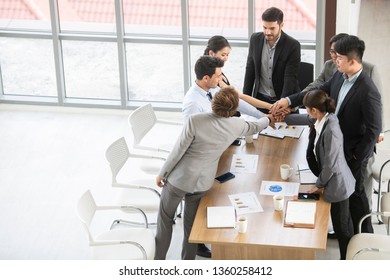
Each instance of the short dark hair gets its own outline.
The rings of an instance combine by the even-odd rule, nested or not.
[[[224,64],[224,61],[216,57],[214,57],[207,55],[205,55],[200,57],[197,61],[195,65],[195,70],[196,78],[199,80],[203,79],[203,77],[207,75],[207,76],[212,77],[215,73],[216,68],[222,68]]]
[[[226,118],[234,116],[236,112],[239,102],[239,96],[237,90],[235,90],[235,88],[231,86],[227,86],[227,87],[222,88],[219,92],[215,94],[212,100],[212,111],[216,114],[221,117],[226,117]]]
[[[342,38],[348,36],[348,34],[346,33],[339,33],[331,37],[329,41],[329,45],[333,45],[331,44],[335,43]]]
[[[331,113],[335,112],[335,101],[325,92],[321,90],[317,89],[315,89],[307,92],[303,99],[303,105],[306,107],[311,108],[309,109],[315,108],[317,109],[322,113],[326,112]]]
[[[365,44],[363,40],[360,40],[357,36],[351,35],[349,35],[342,38],[335,43],[335,51],[339,54],[347,56],[349,60],[354,59],[360,63],[362,63],[362,60],[365,48]]]
[[[270,7],[263,12],[262,17],[262,21],[271,22],[275,22],[276,20],[279,25],[283,22],[284,13],[283,15],[283,12],[281,10],[275,7]]]
[[[208,43],[206,48],[204,52],[204,55],[209,55],[209,52],[210,50],[216,53],[219,51],[220,51],[226,47],[232,48],[231,47],[228,41],[225,37],[219,35],[215,35],[208,40]]]

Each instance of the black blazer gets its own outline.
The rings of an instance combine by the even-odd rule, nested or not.
[[[372,156],[376,141],[381,131],[382,125],[381,109],[382,111],[381,97],[376,87],[367,73],[363,70],[344,99],[337,116],[339,120],[340,127],[344,138],[344,150],[347,161],[349,161],[354,157],[359,161]],[[344,80],[343,74],[337,71],[332,78],[321,86],[319,88],[329,94],[337,102],[339,92]],[[291,108],[302,104],[303,98],[306,93],[300,92],[289,97],[291,102]]]
[[[300,53],[301,47],[299,42],[282,31],[281,36],[278,43],[277,43],[274,56],[272,80],[274,89],[278,99],[288,96],[299,91],[298,74],[301,52]],[[264,43],[264,32],[253,33],[250,39],[244,82],[243,93],[255,97],[259,89],[260,84],[261,62],[262,51]]]

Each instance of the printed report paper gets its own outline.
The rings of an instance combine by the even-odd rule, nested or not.
[[[262,181],[262,183],[260,189],[260,194],[263,195],[274,195],[279,194],[285,196],[291,196],[298,195],[300,183],[291,182],[273,181]]]

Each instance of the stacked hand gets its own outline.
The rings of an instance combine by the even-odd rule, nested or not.
[[[280,122],[284,120],[285,116],[291,113],[291,107],[290,109],[288,103],[287,99],[283,98],[272,104],[270,111],[270,112],[274,117],[277,122]]]
[[[275,124],[276,120],[274,116],[271,114],[267,114],[269,115],[264,115],[270,119],[270,121],[269,126],[275,129]]]

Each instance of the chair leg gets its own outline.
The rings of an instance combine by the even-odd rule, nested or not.
[[[377,212],[381,211],[380,210],[381,193],[381,171],[379,175],[378,186],[378,190],[377,207]],[[379,225],[384,223],[380,220],[380,216],[377,216],[378,222]]]

